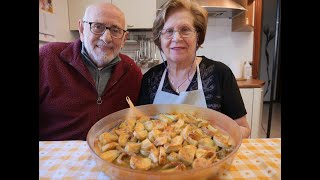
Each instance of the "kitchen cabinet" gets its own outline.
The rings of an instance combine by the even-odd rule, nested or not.
[[[153,25],[153,22],[156,16],[157,4],[156,0],[136,0],[132,1],[124,0],[112,0],[112,4],[114,4],[118,7],[124,12],[126,19],[127,29],[151,29]]]
[[[232,31],[235,32],[249,32],[254,31],[254,27],[255,5],[255,0],[233,0],[248,10],[240,14],[232,18]]]
[[[240,88],[240,92],[242,96],[245,106],[247,113],[246,117],[249,125],[251,129],[251,138],[259,138],[261,129],[262,114],[263,106],[263,87],[258,87],[260,88]]]
[[[69,30],[78,30],[78,20],[82,19],[86,8],[88,5],[101,2],[107,2],[111,3],[111,0],[68,0],[69,21]]]

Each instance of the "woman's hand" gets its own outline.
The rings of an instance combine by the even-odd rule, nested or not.
[[[243,117],[236,119],[235,118],[236,123],[240,126],[240,130],[242,134],[242,137],[245,138],[249,138],[251,133],[251,130],[248,123],[246,119],[246,115],[243,116]]]

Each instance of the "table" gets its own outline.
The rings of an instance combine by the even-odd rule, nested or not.
[[[99,171],[99,169],[95,167],[95,162],[89,151],[86,141],[39,141],[39,179],[43,180],[48,179],[110,179],[104,173]],[[243,139],[242,143],[235,157],[229,170],[225,171],[219,179],[251,180],[256,179],[262,180],[267,179],[281,179],[281,138],[260,138],[256,139]]]

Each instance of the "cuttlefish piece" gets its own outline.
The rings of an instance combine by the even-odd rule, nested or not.
[[[130,160],[130,166],[132,169],[145,170],[149,170],[151,167],[151,160],[149,158],[145,158],[138,156],[132,156]]]
[[[217,133],[213,138],[214,142],[219,146],[222,147],[226,147],[230,146],[228,144],[229,140],[229,136],[221,134],[222,133]]]

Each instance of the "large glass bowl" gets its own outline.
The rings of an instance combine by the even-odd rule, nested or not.
[[[87,135],[87,143],[91,153],[94,158],[99,169],[112,179],[117,179],[144,180],[148,179],[183,180],[194,179],[198,180],[203,179],[211,179],[221,175],[224,170],[229,168],[241,144],[242,140],[240,129],[236,122],[229,117],[219,112],[207,108],[203,108],[190,105],[181,104],[177,105],[171,104],[165,104],[159,105],[153,104],[149,104],[121,110],[104,117],[92,126]],[[146,114],[152,116],[161,113],[175,113],[173,112],[190,113],[206,120],[216,127],[229,134],[234,141],[235,147],[231,153],[221,160],[206,168],[192,169],[184,171],[166,172],[160,172],[136,170],[119,166],[101,159],[94,151],[94,140],[102,133],[110,130],[126,119],[135,116],[140,113]]]

